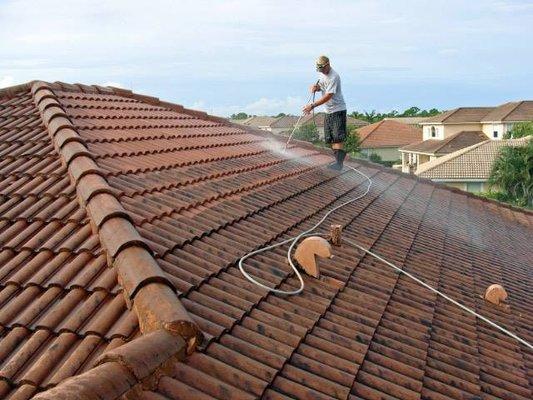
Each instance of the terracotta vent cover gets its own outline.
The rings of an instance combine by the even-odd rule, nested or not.
[[[299,244],[295,253],[295,257],[297,261],[307,274],[316,278],[320,275],[318,266],[316,262],[316,256],[332,258],[331,245],[327,240],[321,237],[313,236],[305,239]]]

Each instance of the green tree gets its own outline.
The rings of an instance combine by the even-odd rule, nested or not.
[[[407,109],[400,115],[407,117],[411,117],[418,116],[421,111],[420,108],[414,106]]]
[[[236,120],[240,120],[249,118],[249,115],[243,112],[238,112],[240,113],[232,114],[230,118]]]
[[[369,160],[376,163],[382,163],[382,157],[375,153],[371,153],[369,157]]]
[[[376,112],[376,110],[360,112],[358,111],[353,111],[350,115],[354,118],[360,119],[366,121],[370,123],[374,123],[383,120],[384,118],[405,117],[426,117],[435,115],[441,112],[435,108],[428,110],[423,110],[415,106],[413,106],[405,110],[401,113],[395,110],[388,112],[382,113]]]
[[[318,142],[320,138],[319,137],[318,131],[315,125],[313,124],[307,124],[300,126],[295,132],[293,137],[296,139],[311,142]]]
[[[346,140],[344,144],[344,148],[347,153],[352,154],[359,152],[360,148],[360,138],[355,125],[348,125],[347,128],[347,132],[348,134]]]
[[[489,180],[489,185],[491,193],[495,188],[497,198],[503,199],[520,206],[533,206],[533,140],[529,140],[525,146],[519,146],[515,147],[509,146],[503,147],[493,166]]]
[[[277,118],[286,116],[286,114],[282,112],[278,114],[274,117]]]
[[[525,137],[531,135],[533,135],[533,121],[529,121],[527,122],[523,122],[515,124],[511,130],[507,132],[504,136],[504,139],[517,138]]]

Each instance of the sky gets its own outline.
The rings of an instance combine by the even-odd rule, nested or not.
[[[0,88],[36,79],[119,86],[224,117],[240,111],[252,114],[298,113],[308,97],[308,88],[317,78],[313,62],[321,53],[329,56],[333,67],[340,75],[348,111],[378,111],[401,110],[411,107],[448,109],[460,106],[487,106],[520,99],[533,99],[533,0],[446,0],[421,1],[417,0],[277,1],[236,0],[232,1],[92,0],[43,0],[10,1],[0,0]]]

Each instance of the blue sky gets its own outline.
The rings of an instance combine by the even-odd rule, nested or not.
[[[36,0],[32,1],[0,1],[0,86],[8,86],[36,79],[105,84],[112,84],[220,115],[241,111],[256,114],[297,113],[307,97],[307,88],[316,78],[314,59],[320,54],[328,54],[334,68],[340,73],[348,109],[384,111],[412,106],[446,108],[471,105],[492,105],[512,100],[533,98],[533,0],[508,0],[388,1],[378,0],[356,1],[175,1],[97,1]]]

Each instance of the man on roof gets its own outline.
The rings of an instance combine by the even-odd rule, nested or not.
[[[336,71],[331,68],[329,58],[323,55],[316,60],[316,69],[319,73],[319,79],[317,83],[312,85],[310,89],[311,93],[322,91],[322,97],[316,101],[305,106],[302,111],[307,115],[315,108],[321,105],[325,105],[325,113],[324,130],[325,142],[331,145],[336,161],[329,165],[328,168],[339,170],[343,169],[343,162],[347,152],[343,148],[343,144],[347,137],[346,120],[347,116],[346,105],[342,94],[340,77]]]

